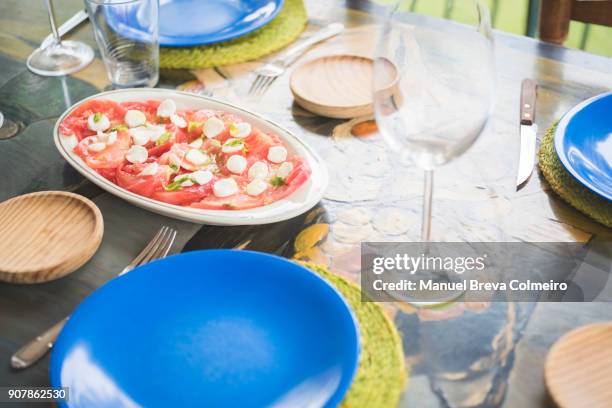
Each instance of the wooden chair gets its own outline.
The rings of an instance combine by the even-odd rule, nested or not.
[[[545,41],[554,43],[561,44],[567,39],[571,19],[586,23],[612,26],[612,0],[541,0],[540,23],[540,38]]]

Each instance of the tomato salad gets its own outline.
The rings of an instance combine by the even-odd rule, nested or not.
[[[259,207],[287,197],[308,180],[311,171],[302,156],[290,155],[279,135],[264,132],[236,115],[214,110],[177,110],[174,100],[166,99],[162,101],[130,102],[117,103],[109,100],[91,100],[79,106],[61,122],[60,131],[63,136],[73,138],[75,143],[74,152],[91,168],[107,179],[121,187],[136,194],[175,205],[218,210],[239,210]]]

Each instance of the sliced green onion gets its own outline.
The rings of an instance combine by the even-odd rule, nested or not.
[[[202,126],[203,126],[203,122],[199,122],[189,121],[188,124],[188,132],[191,132]]]
[[[165,143],[171,138],[172,134],[173,133],[168,132],[164,132],[158,139],[156,142],[156,146],[159,146],[164,144]]]
[[[182,188],[181,183],[177,182],[173,182],[167,185],[164,185],[164,189],[167,191],[174,191],[179,190]]]
[[[228,141],[223,145],[232,147],[241,145],[244,143],[243,140],[239,139],[234,139]]]
[[[276,177],[272,177],[270,181],[270,184],[275,187],[279,187],[285,185],[285,179],[279,176],[274,176]]]
[[[124,131],[128,130],[128,127],[126,125],[120,124],[122,125],[118,125],[112,128],[111,131]]]
[[[174,191],[182,189],[182,183],[189,180],[193,182],[190,177],[189,175],[184,175],[180,176],[177,176],[172,183],[169,184],[164,186],[165,191]]]

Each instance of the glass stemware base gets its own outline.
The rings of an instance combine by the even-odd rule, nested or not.
[[[91,63],[94,57],[94,53],[91,47],[83,43],[74,41],[63,41],[60,43],[53,44],[45,48],[36,49],[28,58],[26,63],[29,70],[39,75],[46,76],[60,76],[69,74],[81,70]]]
[[[417,308],[429,308],[452,303],[459,300],[465,294],[465,289],[454,289],[463,282],[456,274],[451,271],[440,270],[431,273],[428,277],[435,285],[446,285],[450,288],[446,290],[413,290],[408,294],[399,294],[396,292],[386,292],[389,296],[397,301],[407,303]]]

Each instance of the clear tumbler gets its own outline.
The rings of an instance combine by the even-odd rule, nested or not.
[[[94,34],[110,80],[115,88],[140,87],[152,87],[156,85],[159,77],[158,0],[85,0],[88,13],[93,26]]]

